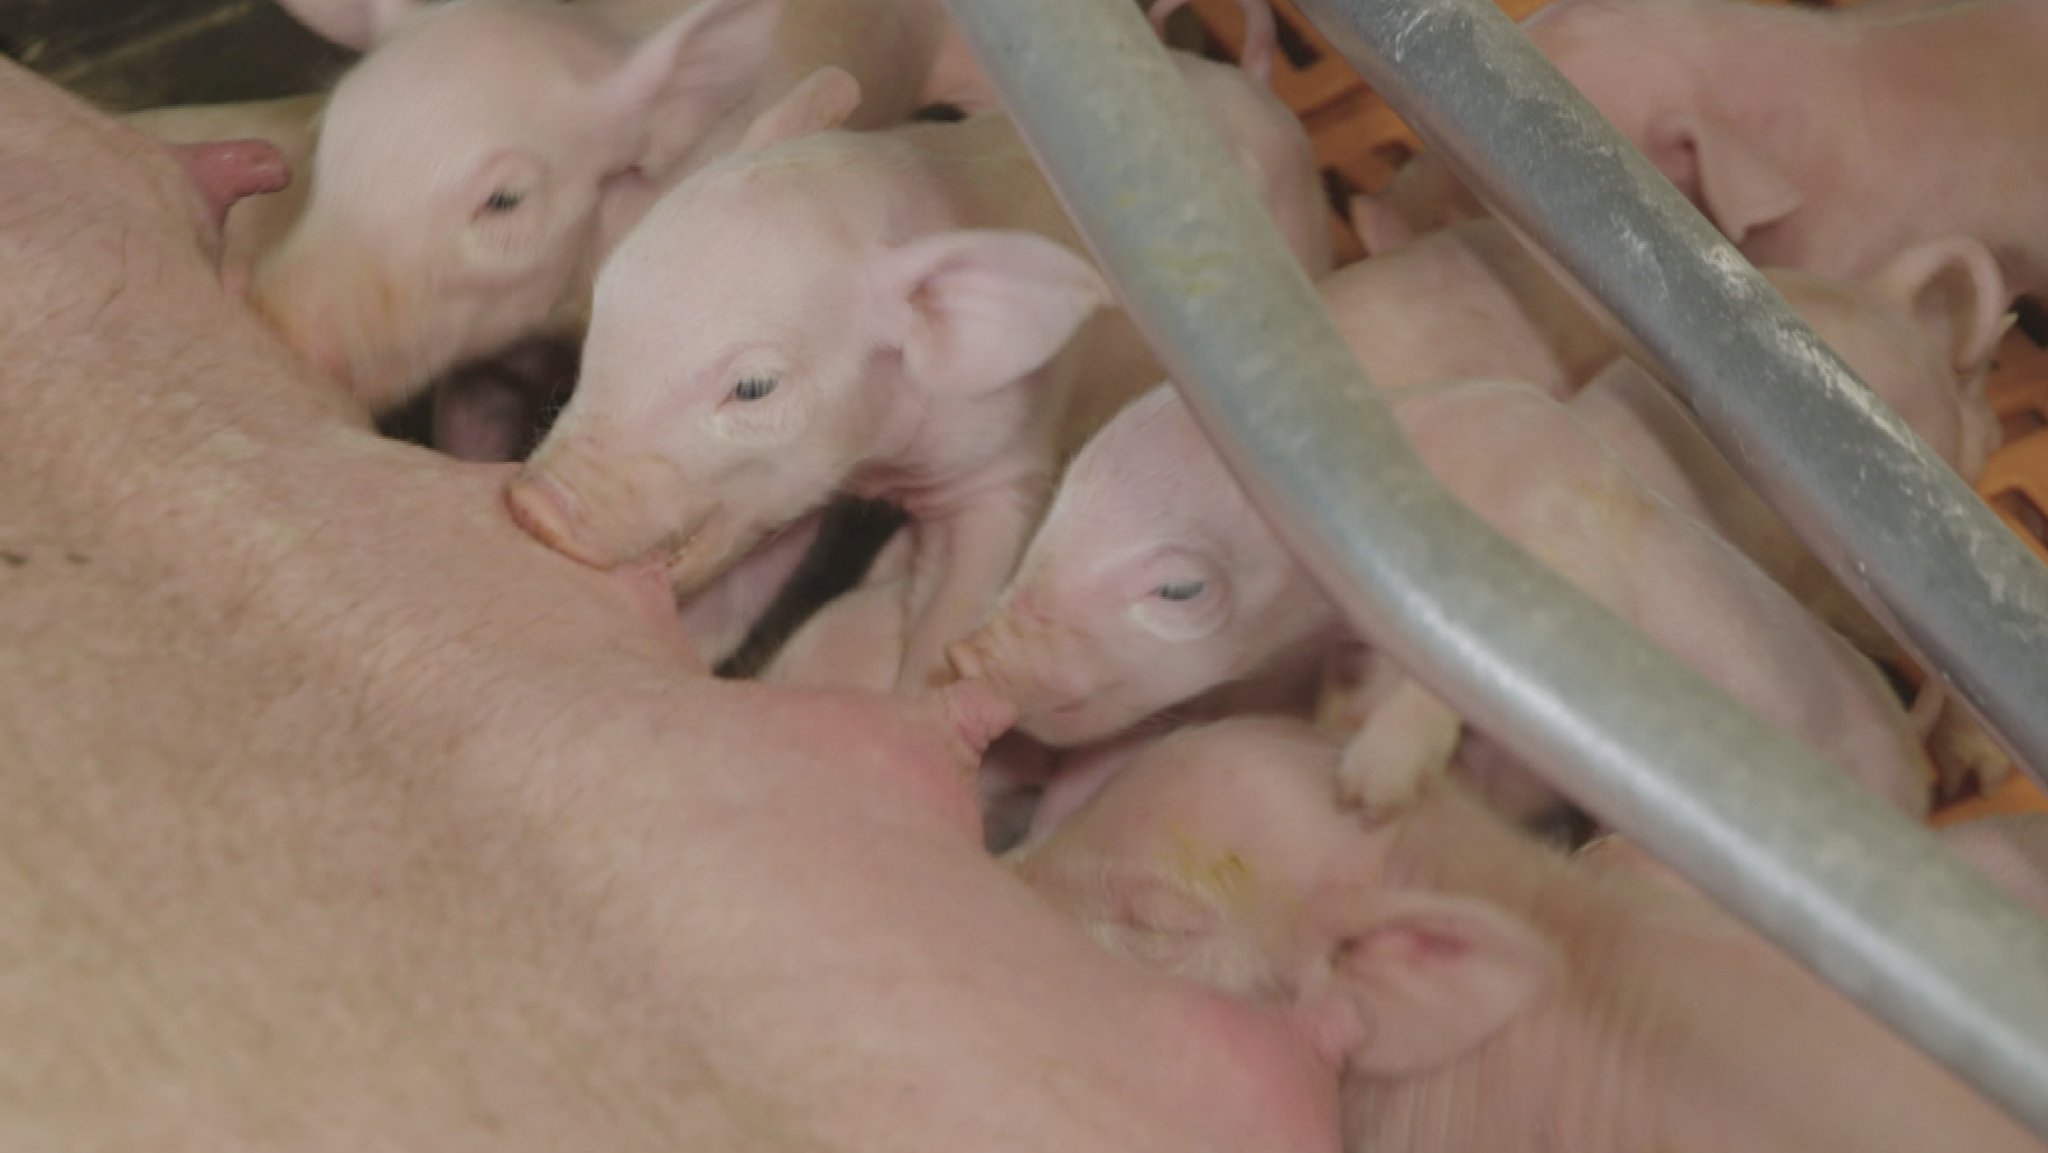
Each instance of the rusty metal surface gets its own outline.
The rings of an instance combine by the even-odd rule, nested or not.
[[[318,90],[330,83],[351,57],[307,32],[271,0],[0,0],[0,52],[109,109],[125,110],[174,103],[211,103],[276,97]]]

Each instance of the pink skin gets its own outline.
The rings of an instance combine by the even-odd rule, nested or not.
[[[1479,219],[1427,234],[1399,250],[1344,268],[1321,284],[1330,316],[1377,384],[1389,388],[1461,379],[1515,379],[1560,397],[1574,394],[1626,347],[1499,222]],[[1926,443],[1966,479],[1974,479],[1997,440],[1997,424],[1984,394],[1984,379],[2004,326],[2006,288],[1986,248],[1966,238],[1946,237],[1915,244],[1862,283],[1839,283],[1804,271],[1768,270],[1766,276],[1796,311]],[[1888,659],[1901,654],[1886,629],[1863,609],[1733,470],[1682,412],[1667,416],[1659,395],[1617,410],[1615,400],[1584,396],[1572,402],[1619,453],[1661,493],[1721,532],[1867,654]]]
[[[1379,387],[1391,389],[1458,379],[1513,379],[1564,397],[1612,360],[1618,351],[1616,341],[1503,224],[1481,219],[1433,233],[1398,251],[1349,265],[1318,284],[1333,322]]]
[[[986,647],[1013,630],[1031,643],[989,662],[975,644],[965,648],[969,668],[993,667],[1020,685],[1027,731],[1060,745],[1093,740],[1217,684],[1239,680],[1295,645],[1328,643],[1333,627],[1305,575],[1285,557],[1195,430],[1160,396],[1148,412],[1128,411],[1080,454],[996,620],[978,638]],[[1498,223],[1482,220],[1432,234],[1397,253],[1357,263],[1325,279],[1320,286],[1333,320],[1374,382],[1391,389],[1477,376],[1524,380],[1564,397],[1613,359],[1615,343]],[[1996,333],[1997,278],[1980,246],[1950,239],[1909,251],[1871,285],[1836,285],[1805,273],[1773,273],[1777,286],[1874,389],[1966,468],[1971,453],[1942,431],[1968,424],[1952,414],[1982,407],[1981,380]],[[1697,428],[1653,391],[1631,401],[1625,376],[1572,404],[1655,492],[1720,530],[1869,651],[1896,652],[1896,646],[1698,434]],[[1206,612],[1231,619],[1230,636],[1263,638],[1247,650],[1230,643],[1177,652],[1139,623],[1171,611],[1149,598],[1174,581],[1231,586]]]
[[[538,341],[488,364],[467,368],[441,383],[434,404],[433,447],[458,459],[479,462],[520,461],[545,404],[573,385],[574,359],[552,344]],[[797,570],[817,537],[821,521],[815,514],[793,522],[715,580],[677,604],[660,564],[623,567],[637,586],[651,580],[660,584],[659,604],[665,629],[679,626],[693,647],[714,665],[737,649]],[[840,682],[822,678],[799,682],[825,686]]]
[[[1564,0],[1529,17],[1524,26],[1537,47],[1730,238],[1758,265],[1801,268],[1838,278],[1867,276],[1913,242],[1955,234],[1977,237],[1992,249],[2014,294],[2048,288],[2048,208],[2012,190],[2037,186],[2048,169],[2048,106],[2034,99],[2040,58],[2048,48],[2048,10],[2026,0],[1820,11],[1710,0]]]
[[[1559,1153],[1797,1153],[1825,1149],[1902,1153],[1948,1148],[2015,1153],[2042,1147],[1961,1083],[1680,883],[1653,877],[1605,852],[1567,860],[1516,833],[1451,788],[1436,789],[1391,824],[1372,829],[1330,804],[1338,746],[1295,724],[1248,717],[1181,733],[1151,747],[1046,841],[1007,858],[1018,874],[1118,955],[1286,1009],[1343,1078],[1345,1147],[1355,1153]]]
[[[905,614],[911,552],[910,535],[899,532],[874,558],[860,586],[826,605],[792,635],[762,672],[760,679],[767,683],[811,687],[859,688],[879,692],[891,691],[901,666],[908,627]],[[753,563],[754,553],[711,587],[730,583],[730,573]]]
[[[0,250],[10,262],[0,281],[0,546],[0,726],[10,752],[0,765],[1,939],[22,942],[0,987],[9,1144],[38,1149],[364,1149],[979,1153],[1328,1153],[1336,1147],[1335,1085],[1277,1011],[1115,961],[986,857],[964,773],[1002,716],[967,688],[917,700],[736,685],[705,677],[651,633],[616,582],[542,548],[503,515],[501,473],[379,439],[357,407],[298,365],[220,284],[202,198],[169,156],[14,66],[0,61]]]
[[[1999,814],[1946,826],[1936,833],[1945,845],[2014,897],[2048,918],[2048,815],[2037,813]]]
[[[1975,480],[2001,435],[1984,393],[1984,378],[2005,325],[2003,280],[1984,246],[1963,238],[1940,238],[1913,245],[1865,283],[1842,284],[1803,272],[1772,270],[1765,274],[1821,338],[1845,360],[1877,397],[1899,414],[1928,447],[1967,480]],[[1691,416],[1638,365],[1620,360],[1570,399],[1574,413],[1660,494],[1734,543],[1793,596],[1864,654],[1891,663],[1905,656],[1890,626],[1858,602],[1711,444]],[[1942,796],[1996,787],[2014,768],[2010,756],[1972,715],[1930,680],[1914,706],[1914,718],[1940,771]]]
[[[669,192],[604,267],[577,394],[507,499],[520,524],[554,547],[599,567],[648,556],[666,559],[679,590],[691,590],[744,554],[759,536],[842,491],[896,502],[911,515],[901,689],[943,672],[943,645],[970,630],[1002,586],[1035,523],[1063,454],[1158,373],[1150,351],[1121,314],[1095,316],[1110,297],[1027,149],[1001,116],[873,133],[833,131],[856,97],[849,79],[826,72],[756,122],[739,154],[699,173]],[[1328,267],[1309,149],[1297,122],[1237,70],[1181,55],[1183,74],[1257,182],[1311,272]]]
[[[225,232],[230,211],[245,198],[279,192],[291,183],[291,171],[285,158],[276,147],[263,140],[248,139],[167,145],[179,160],[203,198],[212,228],[217,237]]]
[[[1478,218],[1424,234],[1392,252],[1346,267],[1319,285],[1333,320],[1378,385],[1389,388],[1459,379],[1515,379],[1562,398],[1581,387],[1625,349],[1601,320],[1502,224]],[[1996,443],[1997,425],[1983,391],[1984,378],[2003,331],[2009,290],[1987,248],[1968,238],[1951,236],[1916,242],[1858,281],[1841,281],[1794,269],[1768,269],[1764,274],[1792,307],[1939,456],[1967,479],[1975,479]]]
[[[290,236],[256,271],[255,298],[279,331],[316,369],[344,383],[375,411],[396,407],[441,372],[539,332],[577,332],[587,313],[591,278],[606,246],[661,187],[728,148],[753,116],[819,66],[841,63],[871,83],[856,120],[866,127],[907,117],[945,32],[937,0],[863,1],[849,24],[846,0],[599,0],[567,6],[520,0],[473,0],[431,5],[415,0],[293,0],[287,5],[318,31],[369,54],[337,86],[321,126],[310,201]]]
[[[325,102],[321,96],[305,96],[277,100],[217,105],[175,106],[130,113],[121,118],[126,124],[167,143],[188,144],[225,140],[261,140],[272,147],[290,176],[276,188],[237,203],[228,213],[223,227],[222,273],[224,286],[237,296],[246,292],[253,266],[286,235],[304,205],[314,145],[313,119]]]
[[[1244,497],[1175,393],[1164,386],[1128,407],[1078,456],[993,620],[951,653],[962,675],[987,679],[1019,703],[1022,731],[1056,746],[1099,740],[1215,685],[1249,676],[1296,652],[1350,643],[1341,618]],[[1745,558],[1651,490],[1559,404],[1525,387],[1469,385],[1404,390],[1391,395],[1394,411],[1432,473],[1479,516],[1742,702],[1912,814],[1925,811],[1927,770],[1901,710],[1872,668]],[[1376,807],[1396,806],[1450,757],[1460,738],[1456,715],[1389,663],[1369,687],[1364,723],[1347,761],[1347,793]]]
[[[814,513],[785,526],[717,579],[682,599],[675,607],[687,635],[716,664],[731,656],[743,643],[802,565],[819,535],[823,516]],[[648,564],[645,568],[669,587],[666,570],[658,564]],[[667,599],[675,604],[672,586]]]
[[[1384,188],[1352,198],[1349,219],[1368,255],[1381,256],[1392,253],[1419,238],[1465,221],[1486,217],[1489,211],[1466,187],[1446,163],[1431,152],[1422,152],[1408,159]]]
[[[1997,425],[1984,394],[1984,379],[2004,325],[2002,280],[1984,247],[1963,238],[1945,238],[1916,245],[1866,284],[1840,284],[1808,273],[1774,270],[1766,276],[1823,340],[1843,358],[1877,397],[1899,414],[1931,450],[1965,478],[1973,481],[1998,439]],[[1639,366],[1623,359],[1604,370],[1569,400],[1574,412],[1660,493],[1743,549],[1765,571],[1867,654],[1887,660],[1902,655],[1887,630],[1863,609],[1712,445],[1688,412]]]

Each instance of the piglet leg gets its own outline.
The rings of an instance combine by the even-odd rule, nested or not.
[[[1939,773],[1940,796],[1946,800],[1961,798],[1973,790],[1987,795],[1997,790],[2012,773],[2014,766],[2008,755],[1978,720],[1950,695],[1941,701],[1940,711],[1927,738],[1928,751]]]
[[[1035,522],[1035,510],[1020,501],[1002,499],[970,505],[951,516],[916,525],[911,578],[907,583],[909,628],[896,687],[898,693],[914,693],[947,679],[949,667],[944,656],[947,646],[972,632],[992,607],[1020,559]]]
[[[1401,675],[1345,748],[1339,771],[1339,799],[1343,804],[1360,806],[1369,818],[1379,819],[1398,811],[1416,800],[1425,781],[1445,772],[1461,738],[1462,720],[1447,705],[1413,678]]]

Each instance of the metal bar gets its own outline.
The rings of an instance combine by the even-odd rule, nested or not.
[[[2048,1130],[2048,923],[2031,915],[1869,794],[1719,694],[1711,686],[1485,527],[1429,477],[1320,307],[1320,301],[1133,6],[1109,0],[946,0],[1097,257],[1239,479],[1357,624],[1481,728],[1509,742],[1578,802],[1643,844],[1830,981],[2045,1134]]]
[[[1654,368],[1692,403],[1712,439],[1862,601],[1991,724],[2035,781],[2048,788],[2048,571],[1961,480],[1864,387],[1736,250],[1559,74],[1491,0],[1302,0],[1302,10],[1426,142],[1464,175],[1481,198],[1548,252],[1623,324]]]

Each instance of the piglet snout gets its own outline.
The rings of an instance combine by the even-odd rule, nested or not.
[[[950,738],[957,758],[962,767],[971,769],[978,765],[991,744],[1015,725],[1018,715],[1016,707],[984,683],[964,680],[932,692],[926,697],[927,707],[933,710],[941,728]]]
[[[1000,618],[972,635],[947,647],[947,657],[953,669],[962,680],[982,683],[1028,709],[1042,703],[1052,686],[1039,684],[1035,674],[1041,666],[1024,660],[1027,655],[1025,643],[1008,625],[1007,620]]]
[[[513,480],[506,490],[506,503],[513,520],[525,531],[550,548],[582,563],[596,567],[604,567],[605,558],[591,548],[578,531],[575,500],[565,488],[544,473],[528,472]]]

